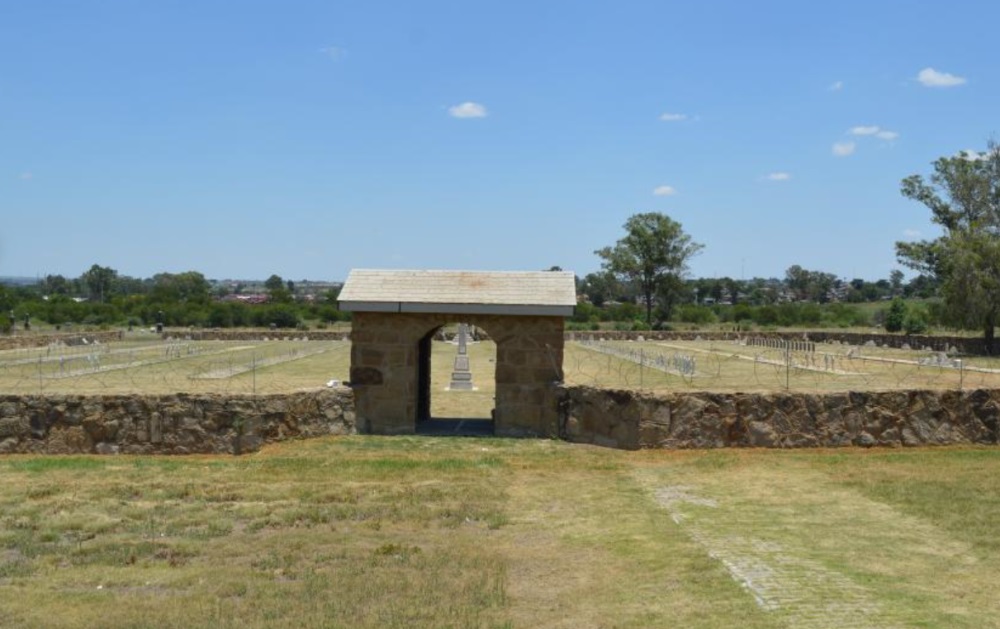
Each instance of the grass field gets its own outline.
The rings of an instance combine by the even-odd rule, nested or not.
[[[1000,359],[977,357],[963,359],[961,368],[928,363],[939,356],[931,351],[851,346],[835,344],[817,344],[814,352],[792,351],[787,354],[783,349],[742,345],[724,341],[606,341],[592,344],[568,343],[563,361],[567,383],[669,391],[773,391],[786,389],[819,392],[898,389],[985,388],[1000,388]],[[675,356],[693,359],[694,371],[686,373],[674,367]]]
[[[626,452],[538,440],[346,437],[280,444],[246,457],[5,457],[0,460],[0,617],[3,627],[213,627],[946,627],[1000,627],[1000,537],[1000,450],[798,451]]]
[[[728,391],[836,391],[941,388],[1000,388],[1000,359],[976,357],[963,359],[962,368],[927,363],[937,355],[926,351],[820,344],[814,353],[790,352],[791,366],[786,366],[786,354],[780,349],[747,346],[720,341],[631,342],[609,341],[593,345],[571,342],[565,346],[563,367],[567,384],[666,391],[707,390]],[[0,393],[163,393],[180,392],[277,393],[320,387],[330,380],[349,380],[350,343],[342,341],[161,341],[149,335],[107,345],[0,351]],[[431,414],[437,417],[489,417],[495,391],[495,345],[488,341],[468,346],[475,391],[447,391],[457,346],[443,342],[433,342]],[[686,374],[673,367],[676,356],[693,360],[694,371]]]

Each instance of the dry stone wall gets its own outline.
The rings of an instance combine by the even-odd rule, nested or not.
[[[294,438],[353,433],[355,429],[353,395],[346,387],[277,395],[247,396],[203,394],[79,396],[0,396],[0,453],[29,453],[68,454],[72,453],[137,454],[243,453],[257,450],[264,443]]]
[[[1000,390],[945,391],[929,390],[835,393],[831,394],[786,393],[782,394],[687,392],[655,395],[638,391],[556,386],[550,401],[559,425],[552,431],[568,441],[625,449],[656,448],[672,449],[740,447],[798,448],[803,447],[960,445],[979,444],[997,445],[1000,434]],[[357,433],[353,392],[345,387],[266,396],[200,395],[36,396],[0,396],[0,453],[75,454],[137,454],[248,453],[267,443],[298,438]]]
[[[562,388],[560,404],[563,420],[561,435],[567,440],[625,449],[755,447],[788,448],[806,447],[947,445],[952,444],[997,444],[1000,413],[1000,390],[945,391],[927,390],[834,393],[728,393],[688,392],[663,395],[575,386]]]
[[[272,330],[231,328],[229,329],[168,329],[163,332],[163,337],[182,338],[203,341],[247,341],[278,340],[288,341],[293,340],[307,340],[324,341],[337,340],[344,341],[349,340],[351,335],[350,331],[340,330],[290,330],[284,329]]]
[[[835,331],[769,332],[650,331],[624,331],[602,330],[600,331],[567,331],[566,340],[636,340],[640,338],[653,341],[702,340],[716,340],[727,341],[745,337],[768,338],[776,338],[798,341],[807,340],[818,343],[838,343],[850,345],[862,345],[873,343],[878,346],[901,348],[905,345],[913,349],[922,349],[928,346],[933,351],[950,351],[951,347],[966,355],[987,355],[983,338],[913,335],[881,333],[859,333]]]
[[[10,335],[0,336],[0,350],[19,349],[39,347],[45,347],[54,343],[60,343],[71,346],[96,343],[106,343],[122,340],[124,333],[118,329],[114,331],[102,331],[75,333],[49,334],[18,333]]]

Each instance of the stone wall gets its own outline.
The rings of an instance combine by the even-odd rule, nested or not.
[[[800,393],[678,393],[653,395],[634,391],[572,386],[560,390],[561,436],[567,440],[625,449],[668,448],[774,447],[905,446],[961,444],[998,444],[1000,411],[1000,390],[944,391],[921,390],[816,394]]]
[[[554,436],[558,434],[557,392],[556,383],[562,380],[561,370],[564,342],[562,317],[447,314],[354,312],[352,322],[351,385],[355,392],[359,431],[381,434],[413,433],[422,414],[421,397],[427,395],[429,382],[421,382],[421,371],[429,368],[429,346],[429,338],[441,325],[465,322],[483,329],[496,344],[494,431],[501,436]]]
[[[18,349],[44,347],[54,343],[61,343],[72,346],[97,342],[106,343],[122,340],[124,333],[118,329],[113,331],[103,331],[72,333],[49,334],[15,333],[10,335],[0,336],[0,350]]]
[[[292,438],[355,432],[353,396],[347,387],[275,395],[245,396],[201,394],[80,396],[0,396],[0,453],[188,454],[193,453],[243,453],[257,450],[264,443]]]
[[[332,340],[345,341],[350,339],[351,335],[350,331],[342,330],[291,330],[287,329],[269,330],[246,328],[209,329],[174,329],[168,328],[163,333],[163,337],[182,338],[196,340],[215,341],[260,341],[265,339],[272,340],[304,340],[327,341]]]
[[[829,330],[793,332],[766,332],[744,331],[740,332],[694,331],[624,331],[602,330],[600,331],[567,331],[566,336],[567,340],[636,340],[640,338],[657,341],[694,340],[698,339],[728,341],[744,337],[767,338],[781,338],[789,340],[807,340],[818,343],[833,342],[859,346],[871,342],[877,345],[899,348],[906,344],[913,349],[929,347],[934,351],[948,351],[953,347],[963,354],[974,355],[987,355],[983,338],[915,335],[880,333],[860,333]]]
[[[540,398],[552,407],[553,425],[536,425],[539,434],[546,430],[569,441],[625,449],[656,448],[671,449],[741,447],[768,447],[772,448],[997,444],[1000,440],[1000,390],[941,391],[923,390],[837,393],[731,393],[685,392],[658,394],[577,386],[554,386]],[[245,396],[200,394],[89,396],[0,396],[0,454],[17,453],[68,454],[140,454],[243,453],[255,451],[266,443],[298,438],[356,433],[354,395],[348,387],[264,396]]]

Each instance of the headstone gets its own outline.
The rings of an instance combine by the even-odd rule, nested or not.
[[[453,368],[449,390],[473,390],[472,375],[470,369],[469,358],[467,354],[467,345],[468,327],[466,323],[459,324],[457,337],[458,341],[458,346]]]

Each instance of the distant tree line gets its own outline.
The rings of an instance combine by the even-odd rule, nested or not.
[[[95,264],[77,278],[67,278],[61,275],[49,275],[34,285],[0,286],[0,330],[8,333],[13,325],[23,326],[24,322],[41,322],[60,327],[72,324],[91,326],[153,326],[160,322],[167,326],[230,327],[248,326],[290,328],[303,327],[308,322],[321,325],[348,319],[350,315],[339,310],[337,303],[339,289],[334,288],[315,294],[297,290],[295,283],[273,275],[261,285],[265,303],[250,303],[235,297],[247,289],[242,285],[231,286],[210,282],[200,272],[162,273],[143,279],[122,275],[112,268]]]
[[[908,331],[915,333],[926,330],[929,325],[946,323],[941,304],[936,299],[940,283],[925,274],[906,281],[902,272],[894,269],[888,278],[871,281],[858,278],[847,281],[827,272],[806,270],[797,264],[788,268],[784,278],[686,278],[673,280],[671,300],[656,301],[655,292],[648,319],[644,294],[638,287],[607,270],[591,273],[577,280],[577,292],[582,298],[573,320],[576,328],[598,327],[602,324],[617,323],[618,328],[644,329],[668,327],[678,323],[707,325],[716,323],[782,327],[798,326],[819,327],[850,327],[884,325],[891,306],[906,309],[897,326],[895,317],[889,323],[890,331]],[[882,307],[858,307],[865,303],[886,305]],[[901,325],[904,317],[909,325]]]

